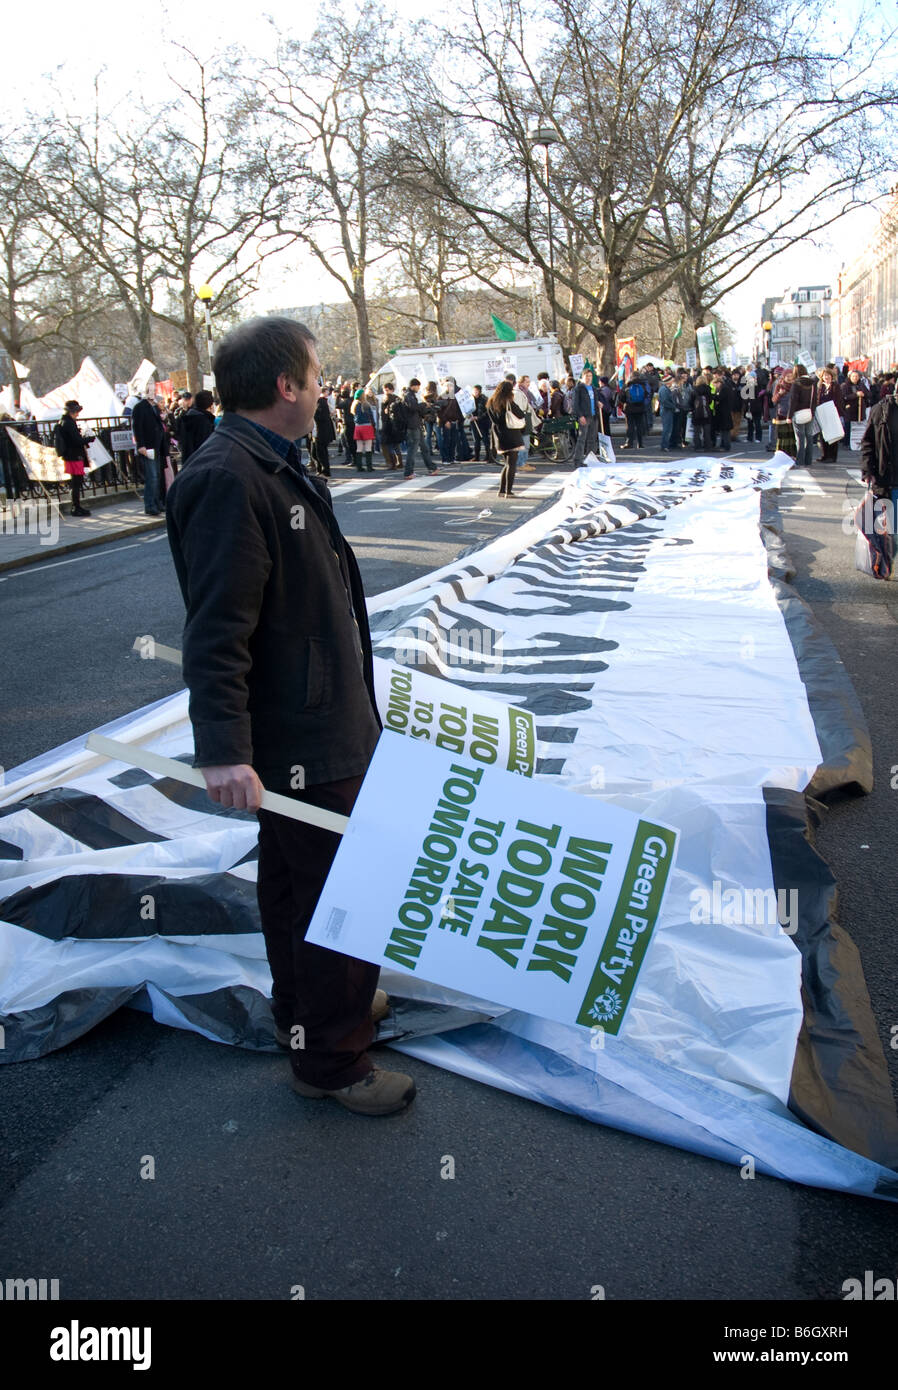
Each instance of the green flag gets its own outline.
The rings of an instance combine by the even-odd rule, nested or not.
[[[502,341],[516,341],[517,337],[516,330],[495,315],[491,313],[492,322],[497,338]]]
[[[683,328],[683,319],[680,315],[676,331],[673,337],[672,343],[675,343],[681,337]]]

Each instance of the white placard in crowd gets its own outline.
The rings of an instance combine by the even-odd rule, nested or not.
[[[472,414],[475,410],[476,402],[472,392],[468,387],[463,387],[456,392],[456,400],[464,416]]]
[[[691,369],[695,369],[697,365],[697,352],[694,347],[685,349],[685,363],[687,368]]]
[[[110,441],[113,452],[126,452],[132,450],[134,447],[133,435],[130,429],[123,429],[110,431]]]
[[[452,368],[449,359],[434,359],[434,364],[435,376],[439,382],[452,375]]]
[[[850,427],[850,449],[855,452],[860,451],[862,442],[867,426],[867,421],[852,421]]]
[[[211,374],[203,374],[203,389],[209,391],[215,391],[215,377]]]
[[[571,375],[573,375],[575,379],[579,378],[583,370],[585,359],[584,354],[570,354],[569,358]]]
[[[484,387],[491,389],[498,385],[505,373],[504,362],[502,358],[493,358],[485,360],[484,369]]]

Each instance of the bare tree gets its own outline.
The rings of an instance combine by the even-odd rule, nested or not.
[[[661,13],[651,0],[612,0],[599,14],[590,0],[559,0],[550,11],[531,0],[474,1],[458,38],[470,56],[449,92],[423,62],[408,76],[409,127],[418,132],[418,158],[449,216],[460,214],[519,268],[531,260],[539,266],[572,346],[580,333],[595,335],[606,370],[614,363],[614,340],[620,325],[678,282],[689,264],[725,240],[753,201],[715,200],[715,218],[696,221],[693,242],[668,233],[672,189],[681,189],[683,204],[691,203],[690,150],[717,152],[700,167],[715,193],[738,186],[739,164],[751,149],[758,170],[772,169],[778,147],[770,142],[785,119],[792,123],[795,157],[781,172],[782,202],[764,204],[767,237],[791,215],[790,201],[802,146],[807,157],[817,138],[837,139],[837,130],[874,102],[893,101],[892,86],[853,53],[838,84],[836,58],[824,52],[833,30],[817,22],[826,10],[814,0],[787,0],[772,11],[759,0],[691,0]],[[486,168],[472,178],[471,159],[445,160],[432,134],[448,118],[466,130],[468,148],[480,149]],[[542,159],[533,157],[531,127],[548,127],[555,137],[549,180]],[[555,236],[554,272],[548,257],[547,206],[551,205]]]
[[[178,75],[169,75],[169,97],[160,108],[139,110],[130,124],[102,112],[99,95],[89,122],[78,115],[61,116],[48,154],[53,195],[46,208],[88,261],[100,268],[115,287],[130,317],[143,354],[153,358],[153,322],[168,323],[179,331],[191,386],[199,386],[202,321],[195,288],[205,280],[214,288],[216,307],[225,313],[254,289],[261,264],[290,241],[274,224],[279,191],[270,155],[270,145],[242,83],[240,59],[229,53],[207,62],[179,45],[182,59]]]
[[[359,361],[363,375],[369,375],[373,367],[369,305],[369,270],[388,253],[373,237],[372,206],[390,184],[389,171],[378,169],[385,112],[389,106],[391,79],[401,60],[385,16],[379,8],[368,7],[350,26],[340,12],[324,12],[306,46],[291,38],[279,42],[276,60],[265,71],[266,100],[279,134],[278,166],[283,198],[276,225],[305,246],[346,295],[355,314]]]
[[[60,232],[44,218],[39,173],[46,134],[45,123],[27,115],[20,126],[7,126],[0,134],[0,343],[8,355],[14,398],[18,403],[19,381],[15,365],[30,355],[32,349],[56,335],[65,311],[58,299],[56,281],[66,261]]]

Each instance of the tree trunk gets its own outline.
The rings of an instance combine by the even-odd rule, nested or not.
[[[368,308],[364,290],[360,289],[353,298],[353,304],[356,320],[356,330],[360,367],[360,377],[366,383],[373,372],[373,360],[370,331]]]
[[[202,381],[205,359],[202,364],[198,347],[196,329],[195,325],[185,326],[184,333],[186,364],[189,388],[193,393],[202,388]]]

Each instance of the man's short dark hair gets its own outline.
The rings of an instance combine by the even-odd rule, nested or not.
[[[505,375],[504,380],[511,382],[513,384],[517,384],[517,378],[515,372],[510,372]]]
[[[314,334],[304,325],[287,317],[272,316],[254,318],[239,325],[219,341],[212,365],[218,391],[224,411],[263,410],[277,402],[277,379],[285,374],[302,387],[307,385],[311,362],[310,346],[315,342]]]
[[[409,380],[409,388],[420,387],[420,380],[414,377]]]
[[[205,390],[200,390],[195,394],[194,401],[194,407],[199,410],[207,410],[213,403],[213,395],[211,391]]]

